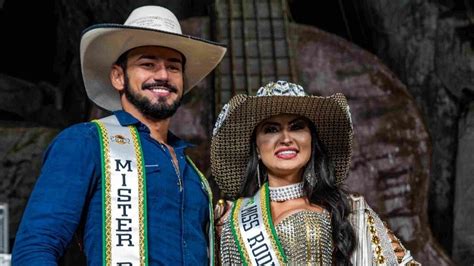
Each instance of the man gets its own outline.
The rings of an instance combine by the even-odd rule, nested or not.
[[[65,130],[55,139],[46,152],[43,168],[25,210],[13,250],[13,265],[56,265],[58,258],[62,256],[77,231],[81,232],[84,251],[89,265],[200,265],[212,262],[213,252],[212,199],[207,182],[184,153],[187,144],[168,131],[170,119],[180,104],[182,96],[207,75],[221,61],[226,49],[222,46],[182,34],[177,18],[167,9],[155,6],[144,6],[133,11],[124,25],[101,24],[90,27],[83,34],[81,42],[81,63],[84,82],[88,96],[98,105],[108,110],[114,111],[114,115],[94,122],[75,125]]]

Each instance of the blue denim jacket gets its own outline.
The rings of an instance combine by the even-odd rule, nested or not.
[[[58,260],[64,253],[80,224],[84,225],[83,236],[84,251],[89,265],[102,265],[102,218],[101,213],[102,205],[100,148],[97,127],[92,123],[83,123],[72,126],[60,133],[50,145],[47,151],[41,172],[26,208],[18,231],[13,249],[12,265],[56,265]],[[114,112],[122,126],[135,124],[139,132],[144,156],[147,179],[148,251],[150,265],[204,265],[209,263],[208,252],[209,198],[198,174],[186,159],[184,151],[189,145],[170,133],[168,137],[168,144],[174,148],[183,182],[183,191],[180,191],[177,174],[172,164],[170,153],[166,147],[150,137],[150,130],[131,115],[123,111]]]

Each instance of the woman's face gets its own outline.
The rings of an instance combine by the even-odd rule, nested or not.
[[[268,174],[273,177],[284,176],[299,174],[299,178],[302,174],[305,166],[310,159],[311,155],[311,133],[306,120],[302,116],[287,114],[281,114],[270,118],[262,122],[257,126],[256,133],[256,140],[257,150],[264,165],[266,166]]]

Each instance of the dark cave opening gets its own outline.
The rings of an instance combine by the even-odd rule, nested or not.
[[[35,83],[39,81],[46,81],[54,83],[56,79],[53,71],[54,57],[56,49],[56,23],[54,11],[54,1],[24,1],[6,0],[0,10],[0,31],[2,34],[2,39],[0,49],[1,64],[0,65],[0,72],[7,74],[11,76]]]
[[[374,24],[376,19],[374,16],[368,15],[367,9],[369,8],[365,2],[345,1],[340,0],[336,1],[313,1],[289,0],[288,3],[292,19],[297,23],[311,25],[328,32],[332,33],[348,40],[371,52],[374,52],[372,41],[373,35],[371,32],[371,24]]]

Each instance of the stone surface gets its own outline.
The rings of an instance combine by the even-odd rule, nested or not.
[[[30,127],[14,124],[6,124],[2,123],[0,126],[0,134],[2,137],[0,141],[0,202],[8,202],[10,219],[9,223],[10,233],[10,238],[13,238],[17,229],[24,209],[41,167],[43,153],[49,143],[54,137],[58,133],[57,129],[38,127]]]
[[[436,76],[449,92],[459,99],[464,97],[463,90],[468,90],[474,93],[474,39],[468,39],[459,33],[463,29],[471,25],[471,33],[464,33],[474,35],[474,28],[472,28],[473,23],[464,18],[451,17],[440,18],[437,22],[437,26],[435,42],[435,53],[434,64]]]
[[[473,23],[468,17],[470,10],[464,5],[470,1],[390,1],[368,0],[367,5],[370,10],[367,14],[373,23],[369,25],[374,31],[372,39],[375,52],[397,75],[406,85],[408,90],[413,96],[417,105],[420,109],[432,141],[432,160],[430,172],[428,213],[432,231],[445,249],[450,253],[453,239],[453,214],[456,155],[458,140],[458,119],[465,104],[474,99],[465,95],[474,92],[474,41],[466,30]]]
[[[450,260],[436,242],[430,231],[427,214],[428,194],[428,185],[430,173],[431,142],[421,113],[407,89],[393,73],[375,56],[340,38],[314,28],[300,25],[292,25],[291,30],[293,40],[295,44],[296,60],[300,75],[300,83],[313,94],[326,95],[341,92],[347,96],[351,110],[354,127],[354,141],[352,166],[346,185],[349,191],[358,192],[366,197],[368,202],[390,226],[412,252],[416,259],[427,265],[451,265]]]
[[[474,233],[472,229],[472,224],[474,220],[474,205],[471,203],[474,202],[474,184],[472,178],[474,171],[474,157],[472,152],[474,149],[474,102],[471,102],[459,123],[459,138],[456,167],[456,189],[454,211],[454,229],[453,256],[459,265],[474,265],[474,259]]]
[[[0,120],[19,121],[29,122],[35,124],[52,127],[64,125],[66,119],[62,111],[62,94],[59,88],[43,81],[35,83],[25,80],[0,73]]]
[[[193,160],[199,168],[206,176],[210,176],[210,138],[213,126],[214,114],[213,98],[214,92],[212,88],[213,85],[211,75],[201,82],[184,97],[182,106],[178,110],[172,120],[170,129],[178,136],[191,142],[195,147],[187,150],[188,154]],[[200,17],[187,19],[180,21],[183,33],[199,37],[205,39],[210,39],[210,27],[209,18]]]

